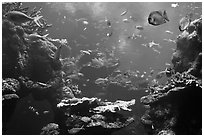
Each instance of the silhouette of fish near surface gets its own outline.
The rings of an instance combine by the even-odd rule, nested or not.
[[[152,25],[157,26],[168,22],[169,20],[167,16],[167,14],[165,10],[163,11],[154,11],[150,13],[148,19],[148,23]]]

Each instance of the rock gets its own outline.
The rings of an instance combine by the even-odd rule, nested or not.
[[[172,62],[174,66],[175,71],[178,72],[182,72],[186,71],[190,68],[191,68],[194,63],[202,51],[202,18],[200,18],[191,22],[191,23],[185,31],[184,31],[178,36],[176,44],[177,46],[176,50],[172,57]],[[197,70],[200,71],[200,70],[201,69]]]

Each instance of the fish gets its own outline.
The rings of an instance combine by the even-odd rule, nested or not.
[[[140,45],[143,45],[141,46],[147,47],[147,44],[144,43]]]
[[[123,22],[128,23],[129,23],[129,20],[127,19],[123,19]]]
[[[150,73],[150,75],[153,75],[154,71],[155,70],[151,70]]]
[[[179,22],[179,30],[182,31],[186,30],[190,24],[192,20],[193,13],[190,13],[185,16],[186,17],[181,18],[181,20]]]
[[[9,12],[5,15],[9,21],[11,21],[15,23],[20,24],[25,23],[29,21],[33,21],[35,22],[37,26],[41,27],[43,25],[39,22],[39,18],[40,19],[44,16],[38,16],[33,18],[28,16],[28,15],[25,14],[19,11],[11,11]]]
[[[160,51],[157,50],[153,48],[153,51],[159,54],[160,54]]]
[[[145,77],[144,76],[144,75],[145,74],[141,75],[141,78]]]
[[[87,21],[83,21],[83,24],[88,25],[90,23]]]
[[[97,84],[104,83],[108,81],[108,78],[99,78],[95,80],[95,84]]]
[[[151,48],[155,46],[159,48],[161,48],[160,44],[158,43],[153,42],[155,41],[151,41],[149,44],[150,49]]]
[[[90,52],[89,51],[81,50],[79,51],[82,53],[86,53],[84,54],[90,55]]]
[[[144,75],[145,74],[148,72],[144,71]]]
[[[110,27],[111,27],[111,23],[110,20],[107,20],[107,26]]]
[[[165,65],[167,66],[171,66],[171,64],[166,62]]]
[[[56,52],[55,51],[54,60],[59,60],[61,54],[59,53],[61,53],[62,45],[62,43],[58,48]]]
[[[25,35],[25,39],[26,38],[30,41],[36,41],[40,39],[43,40],[50,34],[46,34],[42,36],[37,34],[38,33],[34,33],[34,34]]]
[[[37,82],[37,84],[43,87],[51,87],[51,85],[40,82]]]
[[[126,14],[127,14],[128,11],[126,10],[124,11],[119,15],[124,16]]]
[[[144,30],[145,29],[141,26],[135,26],[136,29],[140,30]]]
[[[164,31],[169,34],[173,34],[174,33],[168,30]]]
[[[179,4],[178,3],[174,3],[170,5],[172,6],[170,7],[175,8],[179,6]]]
[[[75,134],[79,132],[80,130],[84,130],[83,126],[84,128],[84,124],[82,127],[78,128],[73,128],[69,130],[68,129],[69,134]]]
[[[30,105],[28,109],[35,113],[37,115],[39,115],[39,112],[37,111],[38,110],[33,107],[31,106]]]
[[[163,39],[164,41],[169,42],[176,43],[176,40],[168,39]]]
[[[106,34],[107,37],[111,37],[113,33],[111,32]]]
[[[161,25],[168,22],[166,21],[170,21],[169,20],[167,16],[166,10],[162,11],[164,12],[160,11],[154,11],[150,13],[148,19],[148,23],[155,26]]]
[[[106,22],[108,27],[111,27],[111,21],[106,18],[108,17],[105,17],[105,22]]]
[[[47,114],[51,112],[48,111],[43,111],[43,114]]]

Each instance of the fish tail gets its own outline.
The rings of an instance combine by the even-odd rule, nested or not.
[[[164,10],[163,16],[168,22],[169,20],[167,16],[166,10]]]
[[[44,16],[38,16],[34,18],[34,21],[40,28],[42,25],[39,20],[40,19]]]

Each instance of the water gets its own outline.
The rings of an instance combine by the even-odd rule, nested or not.
[[[121,63],[120,68],[122,70],[138,70],[141,72],[150,72],[151,68],[157,71],[161,70],[166,67],[165,63],[171,63],[171,58],[173,51],[176,47],[176,44],[172,42],[167,42],[163,39],[170,39],[175,40],[177,36],[180,32],[178,26],[179,21],[182,17],[191,12],[193,13],[193,19],[199,18],[202,13],[201,3],[185,3],[187,2],[178,3],[179,7],[171,7],[171,3],[167,2],[163,3],[154,2],[140,3],[137,2],[133,3],[119,3],[117,2],[109,3],[38,3],[28,2],[30,3],[23,3],[23,6],[27,6],[31,9],[34,7],[42,8],[42,14],[49,24],[50,22],[54,26],[48,30],[49,36],[53,38],[66,38],[69,44],[72,49],[71,54],[67,49],[63,49],[62,58],[70,56],[74,56],[78,55],[81,49],[98,49],[104,51],[107,49],[112,50],[115,56],[118,57]],[[83,95],[90,97],[96,96],[109,101],[114,101],[119,99],[126,100],[136,99],[136,104],[132,107],[133,111],[130,113],[134,114],[136,119],[134,123],[127,127],[112,134],[147,134],[144,129],[139,120],[145,110],[140,103],[140,98],[146,94],[143,89],[135,92],[116,91],[111,93],[98,92],[94,90],[88,92],[84,92]],[[23,114],[19,113],[21,112],[18,106],[9,126],[15,131],[9,131],[16,134],[17,130],[20,134],[26,133],[22,130],[18,130],[27,127],[29,134],[38,134],[39,128],[30,133],[32,128],[45,124],[41,123],[35,122],[28,118],[27,122],[19,124],[22,126],[14,125],[23,119]],[[156,10],[162,10],[166,9],[169,20],[169,22],[159,26],[148,25],[147,18],[150,12]],[[143,46],[140,44],[147,44],[153,40],[155,43],[159,43],[162,47],[157,49],[160,53],[160,55],[152,49]],[[142,35],[135,40],[126,38],[134,33],[137,35]],[[82,21],[75,21],[81,18],[85,18],[89,23],[84,25]],[[140,25],[144,27],[144,30],[136,30],[134,25]],[[108,27],[105,18],[111,21],[111,27]],[[119,15],[125,10],[128,12],[123,16]],[[164,32],[167,30],[171,31],[174,35]],[[128,19],[130,22],[123,22],[123,19]],[[107,37],[107,33],[112,33],[112,36]],[[47,121],[52,121],[52,115],[50,115],[50,119]],[[17,116],[21,120],[16,121]],[[33,122],[33,126],[27,126]],[[134,17],[134,21],[129,18]]]

